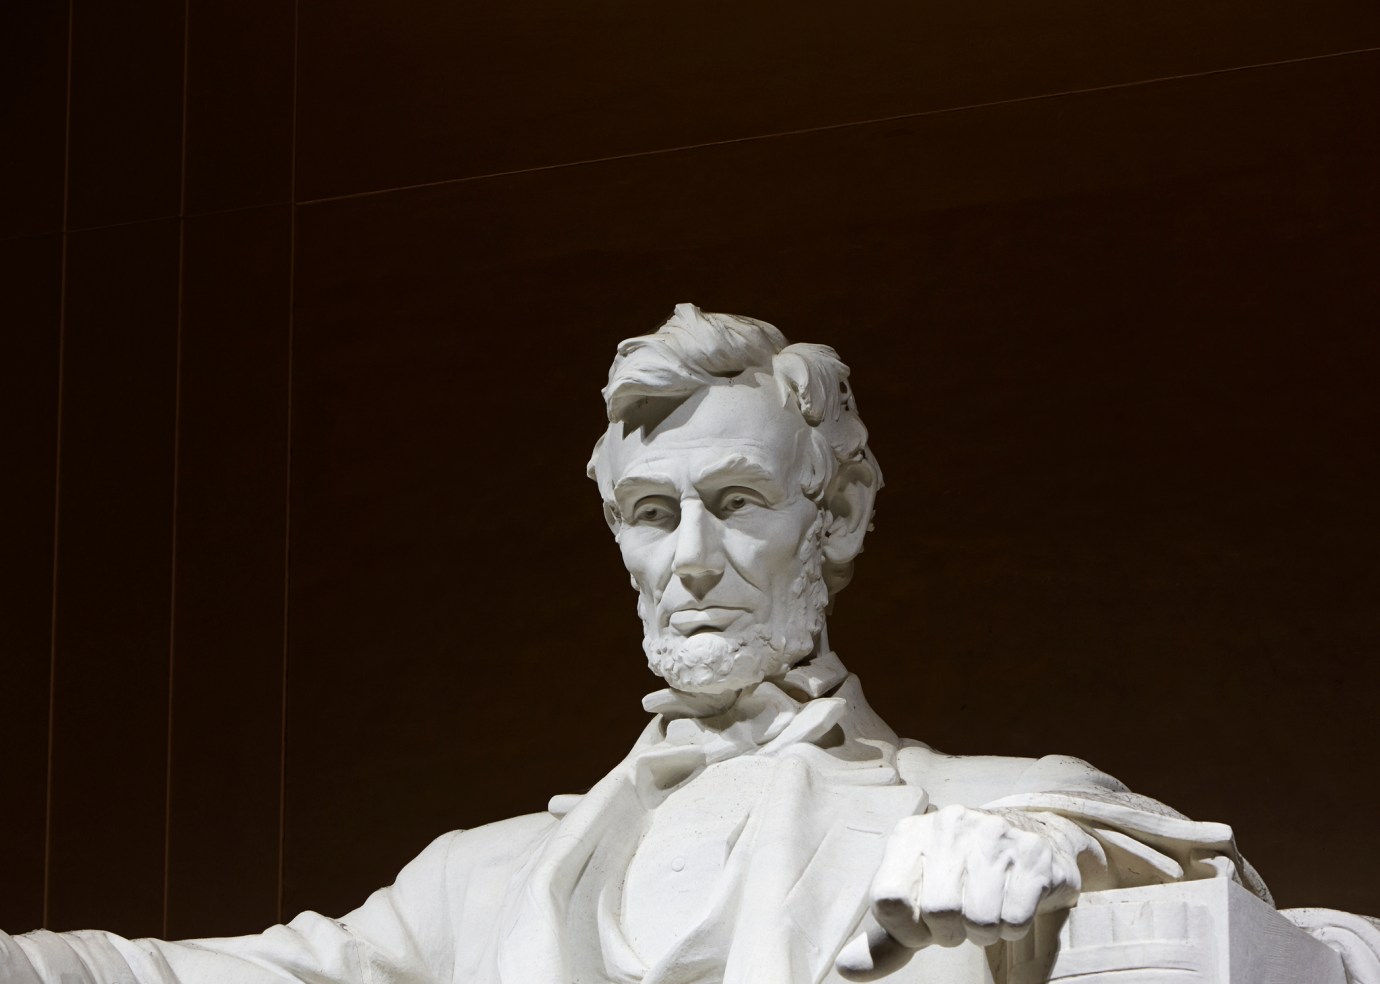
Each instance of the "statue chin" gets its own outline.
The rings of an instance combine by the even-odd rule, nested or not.
[[[646,649],[650,668],[678,691],[713,695],[745,689],[758,683],[784,668],[780,656],[760,642],[753,643],[711,632],[704,632],[685,638],[660,637],[646,640]]]

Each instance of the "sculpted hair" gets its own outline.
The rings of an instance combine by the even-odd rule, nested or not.
[[[784,401],[791,401],[811,428],[811,443],[800,488],[817,502],[843,466],[870,468],[877,488],[881,486],[881,472],[867,445],[867,431],[857,412],[856,403],[847,381],[849,370],[830,346],[804,343],[790,344],[779,330],[766,322],[734,315],[702,312],[693,304],[679,304],[668,321],[654,333],[627,339],[619,344],[603,394],[610,425],[629,422],[652,401],[684,399],[719,378],[731,378],[753,372],[769,373],[775,380]],[[613,497],[599,469],[605,439],[602,435],[594,448],[586,474],[598,482],[605,501]]]

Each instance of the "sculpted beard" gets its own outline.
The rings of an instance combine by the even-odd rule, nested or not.
[[[782,673],[812,651],[815,639],[823,626],[829,598],[823,575],[822,535],[830,516],[822,509],[804,537],[797,555],[801,569],[790,590],[790,597],[783,611],[774,607],[768,623],[753,626],[747,639],[730,633],[706,632],[686,637],[659,628],[653,600],[639,592],[638,611],[644,625],[644,649],[651,670],[679,691],[714,694],[743,689]]]

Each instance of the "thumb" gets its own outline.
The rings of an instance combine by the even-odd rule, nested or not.
[[[898,942],[879,925],[869,919],[870,926],[845,946],[836,959],[835,968],[845,980],[862,982],[878,980],[898,970],[908,962],[916,951]]]

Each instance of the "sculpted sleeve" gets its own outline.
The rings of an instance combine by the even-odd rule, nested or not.
[[[1263,900],[1273,905],[1271,894],[1251,865],[1238,853],[1230,826],[1214,822],[1192,821],[1161,802],[1129,791],[1123,784],[1081,760],[1066,756],[1050,755],[1035,761],[1022,771],[1005,795],[984,805],[988,809],[1010,809],[1053,813],[1076,823],[1097,840],[1105,852],[1110,882],[1090,887],[1128,887],[1207,877],[1231,876]]]
[[[440,837],[404,868],[393,885],[375,892],[362,906],[338,921],[310,911],[258,935],[173,942],[150,939],[126,939],[111,933],[91,930],[66,933],[39,931],[12,938],[0,932],[0,982],[7,984],[282,984],[287,981],[308,984],[440,984],[451,980],[457,929],[452,920],[451,853],[462,835],[457,832]]]

